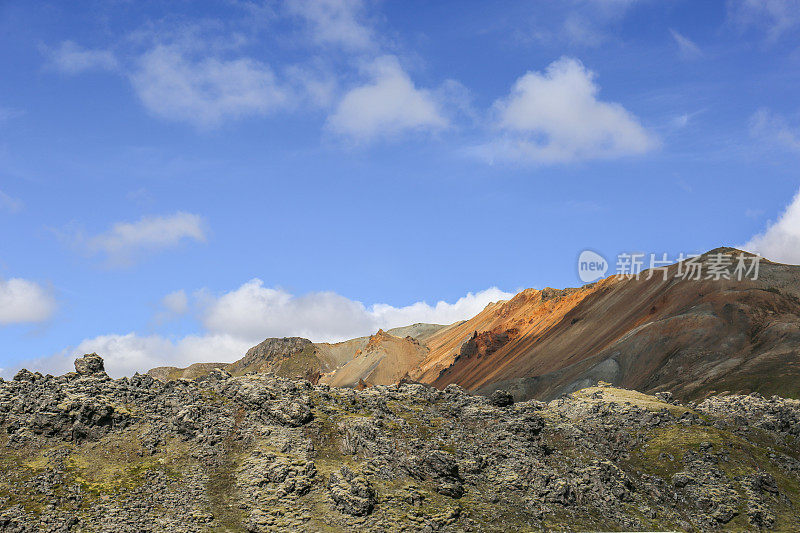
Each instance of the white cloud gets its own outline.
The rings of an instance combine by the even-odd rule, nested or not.
[[[117,68],[118,64],[116,58],[112,52],[107,50],[95,50],[84,48],[71,41],[63,41],[58,48],[44,50],[52,67],[61,72],[69,74],[76,74],[90,70],[113,70]]]
[[[0,279],[0,325],[42,322],[50,318],[56,309],[56,302],[51,293],[35,282],[19,278],[13,278],[6,280]]]
[[[139,58],[137,65],[130,78],[137,95],[145,107],[156,115],[172,120],[188,122],[200,128],[208,128],[216,126],[226,119],[242,117],[248,115],[264,115],[286,106],[290,99],[289,95],[278,83],[272,71],[267,65],[249,58],[243,58],[227,60],[211,57],[194,60],[176,46],[157,45]]]
[[[160,366],[173,366],[184,367],[196,362],[231,362],[241,358],[252,343],[226,335],[190,335],[177,340],[172,340],[158,335],[140,336],[134,333],[122,335],[103,335],[82,341],[77,346],[48,357],[26,361],[21,365],[30,369],[59,375],[73,370],[74,359],[86,353],[96,352],[103,357],[107,373],[113,377],[119,377],[137,372],[143,373],[152,368]]]
[[[766,32],[767,39],[772,42],[776,41],[786,33],[800,26],[800,0],[729,0],[728,5],[729,16],[741,29],[756,28]]]
[[[795,196],[790,204],[775,222],[771,223],[764,232],[754,237],[740,248],[754,253],[758,253],[768,259],[783,263],[800,264],[800,190]]]
[[[206,239],[203,220],[199,215],[182,212],[178,212],[173,215],[165,216],[145,216],[134,222],[119,222],[114,224],[110,230],[102,234],[86,238],[78,238],[91,252],[105,254],[112,265],[121,265],[128,264],[140,254],[174,247],[187,240],[192,240],[202,242]]]
[[[290,83],[294,94],[305,103],[316,108],[326,108],[330,106],[335,96],[337,88],[337,79],[326,67],[319,65],[307,66],[293,65],[286,68],[284,73],[288,83]]]
[[[800,151],[800,132],[790,126],[783,117],[772,112],[765,108],[761,108],[750,118],[750,131],[753,136],[776,144],[794,151]]]
[[[332,292],[321,292],[295,296],[281,289],[264,287],[262,280],[254,279],[236,289],[217,298],[210,298],[203,314],[203,323],[209,331],[218,334],[228,334],[257,341],[270,336],[301,336],[316,341],[336,341],[370,334],[380,328],[386,329],[421,322],[429,322],[446,324],[472,317],[490,302],[511,298],[512,294],[492,288],[474,294],[470,293],[453,304],[441,301],[432,306],[424,302],[419,302],[400,308],[385,304],[376,304],[370,307]]]
[[[286,7],[291,14],[301,17],[308,23],[311,40],[320,45],[337,45],[349,50],[360,50],[373,47],[373,34],[369,27],[361,22],[365,3],[361,0],[294,0],[287,3]]]
[[[189,306],[188,298],[184,290],[180,290],[167,294],[162,300],[162,306],[168,311],[177,315],[185,314],[188,310]]]
[[[692,40],[673,29],[670,29],[670,33],[677,45],[682,57],[686,59],[695,59],[701,57],[703,54],[699,47]]]
[[[60,374],[71,370],[74,358],[85,353],[96,352],[104,357],[107,372],[114,377],[146,371],[156,366],[174,366],[183,367],[196,362],[232,362],[242,357],[249,348],[268,337],[301,336],[318,342],[343,340],[371,334],[380,328],[385,329],[421,322],[447,324],[473,317],[490,303],[511,298],[513,294],[494,288],[468,294],[453,303],[441,301],[432,306],[422,301],[402,308],[380,303],[369,307],[332,292],[322,292],[295,296],[283,290],[265,287],[260,279],[254,279],[216,298],[203,291],[198,296],[204,330],[199,334],[173,339],[158,335],[141,336],[135,333],[103,335],[83,341],[74,347],[48,357],[26,361],[21,365],[39,371]],[[182,310],[185,293],[179,291],[165,298],[165,306]]]
[[[598,100],[599,88],[594,81],[595,75],[576,59],[564,57],[549,65],[544,73],[530,71],[516,81],[509,96],[497,101],[494,106],[498,116],[498,127],[506,136],[476,150],[477,154],[490,160],[495,158],[547,163],[556,163],[587,159],[608,158],[646,153],[659,145],[657,139],[640,124],[637,118],[619,104]]]
[[[12,213],[16,213],[20,211],[24,206],[23,202],[17,198],[11,196],[4,192],[5,191],[0,190],[0,208],[8,212]]]
[[[512,298],[515,294],[502,291],[495,287],[474,293],[469,293],[451,304],[442,300],[431,306],[425,302],[417,302],[408,306],[398,308],[385,304],[376,304],[369,310],[371,314],[384,330],[390,328],[421,322],[425,323],[448,324],[471,318],[480,312],[490,303]]]
[[[367,69],[372,79],[369,83],[352,89],[343,97],[336,110],[329,118],[328,125],[334,131],[359,141],[365,141],[381,136],[392,136],[411,130],[432,130],[446,127],[448,122],[441,112],[440,107],[430,91],[416,88],[412,81],[394,56],[382,56],[370,64]]]
[[[153,322],[158,325],[162,325],[185,315],[190,311],[190,301],[185,291],[181,289],[167,294],[160,300],[158,309],[153,318]]]
[[[681,129],[685,127],[689,124],[691,118],[691,114],[682,114],[673,118],[670,122],[671,126],[676,129]]]

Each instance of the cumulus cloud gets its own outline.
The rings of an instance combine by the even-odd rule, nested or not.
[[[130,78],[136,93],[144,106],[153,113],[166,119],[188,122],[200,128],[208,128],[216,126],[226,119],[242,117],[248,115],[264,115],[286,106],[290,100],[289,95],[279,84],[269,66],[250,58],[224,59],[213,57],[194,59],[178,46],[157,45],[140,57]]]
[[[335,45],[352,50],[359,50],[368,48],[373,45],[373,34],[369,27],[361,22],[363,16],[364,4],[363,0],[295,0],[286,4],[289,13],[300,17],[308,23],[311,40],[320,45]]]
[[[104,254],[111,265],[127,265],[142,254],[174,247],[185,241],[195,241],[204,242],[206,238],[203,220],[199,215],[181,212],[166,216],[145,216],[134,222],[117,222],[107,232],[86,238],[81,236],[77,239],[91,252]]]
[[[4,192],[5,191],[0,190],[0,209],[1,209],[13,214],[19,212],[24,206],[23,202],[19,199],[11,196]]]
[[[768,259],[783,263],[800,264],[800,190],[786,209],[775,222],[770,223],[764,233],[754,236],[749,242],[739,247],[745,250],[760,254]]]
[[[382,56],[371,63],[366,69],[371,78],[370,82],[352,89],[344,95],[333,114],[328,119],[329,129],[359,141],[366,141],[382,136],[392,136],[411,130],[432,130],[446,127],[448,123],[433,95],[430,91],[417,88],[394,56]]]
[[[687,37],[681,34],[674,29],[670,29],[670,33],[677,45],[681,55],[685,59],[695,59],[701,57],[703,54],[697,44]]]
[[[469,293],[451,304],[442,300],[431,306],[425,302],[419,302],[403,307],[396,307],[385,304],[374,304],[369,311],[383,329],[391,328],[420,322],[442,324],[449,324],[471,318],[480,312],[490,303],[511,299],[515,295],[494,287],[475,293]]]
[[[599,88],[595,82],[595,75],[576,59],[564,57],[548,65],[545,72],[528,72],[516,81],[509,96],[497,101],[494,106],[498,117],[497,127],[505,136],[493,142],[478,148],[476,153],[488,159],[506,159],[546,163],[557,163],[588,159],[616,157],[646,153],[659,145],[657,139],[640,124],[637,118],[619,104],[598,100]]]
[[[139,335],[135,333],[103,335],[83,341],[76,346],[49,357],[26,361],[23,366],[40,371],[58,374],[71,370],[74,358],[85,353],[96,352],[104,357],[108,373],[113,376],[129,375],[137,371],[142,372],[157,366],[185,366],[197,362],[231,362],[241,358],[249,348],[268,337],[299,336],[318,342],[334,342],[371,334],[380,328],[385,329],[421,322],[447,324],[470,318],[490,303],[511,298],[513,294],[494,288],[468,294],[452,303],[440,301],[433,305],[421,301],[401,308],[382,303],[368,306],[332,292],[320,292],[297,296],[280,289],[265,287],[261,280],[254,279],[229,292],[216,297],[202,291],[196,299],[204,329],[201,333],[178,338],[170,338],[159,335]],[[184,311],[185,291],[178,291],[166,296],[162,304],[177,311]]]
[[[12,278],[7,280],[0,279],[0,326],[15,324],[43,322],[51,317],[56,309],[56,300],[50,292],[35,282],[19,278]]]
[[[242,337],[261,339],[271,336],[284,336],[289,335],[306,337],[316,341],[336,341],[369,334],[380,328],[387,329],[419,322],[427,322],[447,324],[474,316],[490,302],[507,299],[514,295],[494,288],[466,295],[453,303],[441,301],[432,306],[422,301],[401,308],[385,304],[375,304],[370,307],[332,292],[320,292],[297,296],[280,289],[265,287],[260,279],[253,279],[235,290],[208,301],[203,317],[203,323],[208,330],[215,333],[228,333]]]
[[[738,27],[743,30],[751,28],[755,28],[765,32],[768,41],[776,41],[789,31],[794,30],[800,25],[800,0],[729,0],[728,4],[729,16]]]
[[[68,74],[76,74],[91,70],[113,70],[117,68],[118,64],[117,60],[113,52],[106,50],[95,50],[85,48],[71,41],[64,41],[58,47],[51,49],[45,49],[45,53],[48,57],[50,66],[61,72]]]
[[[796,129],[791,127],[783,117],[765,108],[761,108],[750,118],[750,132],[754,137],[762,139],[793,151],[800,151],[800,132]]]
[[[31,369],[58,375],[73,370],[73,360],[83,354],[96,352],[104,358],[106,370],[113,378],[145,371],[158,366],[175,366],[184,367],[196,362],[231,362],[243,356],[252,343],[227,335],[191,335],[175,340],[158,335],[141,336],[134,333],[103,335],[82,341],[78,345],[48,357],[26,361],[21,365]]]
[[[326,66],[319,64],[313,65],[292,65],[284,69],[284,75],[294,95],[296,100],[315,108],[328,108],[334,100],[338,87],[338,82],[335,75]]]

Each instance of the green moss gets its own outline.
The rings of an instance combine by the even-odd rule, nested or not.
[[[640,448],[639,453],[643,460],[641,466],[648,473],[664,478],[668,478],[684,468],[682,459],[685,453],[690,450],[698,451],[701,443],[708,442],[718,449],[725,440],[720,430],[705,426],[672,426],[665,428],[659,428],[650,433],[647,442]]]
[[[65,460],[67,472],[74,482],[80,484],[83,490],[96,497],[111,495],[121,497],[141,486],[146,473],[151,470],[158,469],[175,478],[180,477],[180,471],[186,459],[186,444],[177,439],[172,439],[159,449],[158,453],[152,455],[143,447],[138,433],[143,427],[138,426],[117,434],[109,435],[96,442],[87,442],[73,448]]]
[[[203,404],[210,405],[232,405],[233,401],[229,398],[220,394],[216,391],[212,389],[201,389],[200,394],[201,397],[200,400]]]
[[[35,477],[47,469],[50,463],[50,458],[45,454],[54,448],[40,448],[29,446],[20,449],[4,448],[0,458],[0,470],[4,474],[0,480],[0,498],[5,498],[7,507],[19,505],[26,512],[36,516],[40,515],[47,501],[46,495],[37,490],[29,490],[24,487]]]
[[[308,345],[300,352],[293,354],[289,357],[283,358],[278,364],[273,367],[273,372],[278,375],[289,378],[293,378],[299,376],[305,376],[308,371],[321,371],[323,365],[317,355],[313,345]]]
[[[770,459],[771,450],[797,457],[799,452],[786,443],[776,442],[775,436],[756,428],[750,428],[744,437],[732,432],[705,426],[674,426],[666,428],[659,428],[648,433],[646,442],[632,453],[628,463],[636,470],[668,479],[676,473],[685,469],[683,458],[687,451],[699,451],[700,443],[707,442],[713,444],[712,452],[717,454],[720,459],[717,465],[729,480],[739,495],[739,514],[725,528],[731,531],[752,531],[747,516],[747,495],[743,482],[746,477],[760,471],[765,471],[775,479],[780,493],[787,498],[765,495],[777,518],[773,527],[775,531],[795,531],[799,524],[795,509],[800,508],[800,481],[789,475]]]
[[[800,399],[800,366],[794,360],[778,360],[771,363],[763,363],[755,368],[748,368],[747,372],[742,374],[730,373],[692,392],[690,397],[695,399],[707,397],[711,394],[723,392],[740,393],[758,392],[767,397],[777,395],[786,398]]]
[[[242,453],[228,452],[223,459],[209,474],[209,478],[206,487],[206,494],[208,498],[211,510],[215,518],[213,530],[223,532],[233,532],[244,531],[245,513],[238,506],[237,500],[236,477],[236,472],[241,463]]]

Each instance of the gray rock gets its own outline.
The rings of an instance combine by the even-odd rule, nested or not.
[[[503,390],[497,390],[490,395],[489,401],[494,405],[498,407],[506,407],[514,404],[514,397],[507,391]]]
[[[235,377],[214,370],[202,379],[163,382],[144,375],[112,380],[89,355],[75,364],[79,372],[56,377],[23,371],[14,381],[0,381],[0,429],[4,434],[0,507],[0,531],[154,531],[199,532],[213,530],[284,531],[438,531],[569,530],[579,523],[587,529],[713,531],[735,528],[799,530],[800,452],[796,451],[797,401],[777,397],[739,396],[706,399],[695,413],[644,403],[607,386],[598,397],[576,393],[548,403],[526,400],[506,409],[453,385],[442,391],[418,383],[371,387],[362,391],[310,384],[263,373]],[[332,505],[339,512],[321,512],[320,503]]]
[[[670,403],[670,404],[674,403],[674,398],[672,392],[665,391],[661,392],[658,392],[653,395],[659,400],[666,403]]]
[[[357,475],[345,465],[339,471],[331,474],[328,484],[328,489],[337,509],[344,513],[355,516],[363,516],[371,513],[376,502],[376,493],[366,478]]]
[[[100,356],[95,353],[86,354],[81,358],[75,360],[74,364],[76,372],[80,375],[84,376],[96,374],[104,372],[104,361]]]

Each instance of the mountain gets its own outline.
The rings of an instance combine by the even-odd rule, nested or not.
[[[612,276],[581,287],[562,289],[526,289],[509,300],[492,303],[474,317],[449,326],[418,324],[338,343],[314,343],[305,339],[269,339],[248,351],[243,359],[229,365],[209,364],[182,369],[162,368],[149,371],[156,378],[194,377],[220,366],[235,375],[268,371],[286,377],[303,377],[311,381],[349,387],[391,384],[403,379],[443,388],[452,383],[486,396],[499,389],[509,390],[518,401],[531,398],[547,400],[603,381],[648,393],[669,391],[682,400],[699,399],[714,393],[751,393],[800,398],[800,267],[775,263],[761,259],[757,279],[736,279],[734,262],[720,271],[732,279],[687,279],[678,273],[691,271],[687,262],[673,264],[651,276],[646,272],[639,277]],[[714,269],[722,256],[744,257],[751,267],[753,256],[731,248],[717,248],[692,261],[706,272]]]
[[[393,383],[407,376],[409,372],[418,366],[429,352],[423,342],[446,326],[420,323],[386,331],[380,330],[372,336],[353,339],[337,343],[315,343],[299,337],[269,338],[248,350],[243,358],[232,363],[197,363],[185,368],[169,367],[158,367],[148,371],[149,375],[162,381],[182,378],[193,379],[207,374],[215,368],[222,368],[237,377],[252,372],[270,372],[280,376],[292,378],[301,377],[315,383],[319,382],[339,386],[361,386]]]
[[[665,393],[654,395],[605,386],[586,388],[548,403],[533,400],[516,404],[508,394],[496,393],[489,398],[470,394],[454,384],[441,390],[420,384],[381,385],[355,390],[281,378],[270,372],[235,376],[219,368],[197,379],[162,382],[144,374],[113,380],[104,371],[101,357],[91,353],[76,361],[76,371],[57,377],[21,370],[12,381],[0,381],[0,530],[11,532],[46,531],[172,531],[176,532],[357,531],[800,531],[800,401],[757,395],[713,396],[698,404],[681,404]],[[291,347],[307,350],[305,342],[289,340]],[[489,345],[476,341],[478,354]]]
[[[676,276],[683,263],[668,267],[666,282],[661,272],[648,279],[646,274],[639,279],[613,276],[577,289],[524,290],[509,301],[492,304],[474,318],[442,330],[428,339],[429,356],[410,377],[442,388],[451,383],[486,394],[499,388],[510,389],[518,399],[527,398],[549,399],[603,381],[645,392],[668,390],[683,399],[700,398],[716,391],[774,394],[800,398],[800,267],[774,263],[761,259],[758,280],[686,280]],[[720,254],[740,255],[740,251],[723,247],[702,255],[697,262],[706,267]]]
[[[110,379],[100,356],[90,353],[75,361],[75,371],[58,377],[22,370],[10,381],[0,380],[0,531],[514,531],[547,530],[800,531],[800,399],[800,350],[800,267],[761,261],[758,279],[684,279],[689,263],[674,264],[652,276],[613,276],[575,289],[526,289],[509,300],[492,303],[471,319],[446,326],[417,324],[338,343],[316,343],[297,337],[265,339],[234,363],[199,363],[183,369],[164,366],[130,378]],[[711,272],[720,265],[720,254],[739,254],[723,247],[692,261]]]
[[[376,334],[369,337],[366,343],[355,351],[352,358],[339,368],[322,377],[321,382],[336,386],[353,386],[360,385],[389,384],[394,383],[405,377],[424,360],[428,353],[427,348],[416,339],[410,336],[401,338],[380,330]]]

